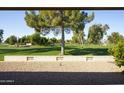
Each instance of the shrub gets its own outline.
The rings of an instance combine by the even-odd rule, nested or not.
[[[58,40],[55,38],[51,38],[50,40],[52,44],[58,43]]]
[[[40,40],[41,38],[39,33],[35,33],[31,35],[31,43],[34,45],[40,45]]]
[[[13,35],[12,35],[6,39],[5,42],[6,43],[12,45],[16,44],[17,42],[17,37]]]
[[[40,42],[41,45],[47,45],[48,43],[48,39],[45,37],[41,37]]]
[[[18,43],[23,45],[24,43],[24,46],[27,42],[26,43],[27,37],[25,36],[21,37],[23,38],[19,38],[18,42],[20,42]]]
[[[124,37],[117,32],[113,32],[113,34],[112,32],[110,36],[108,36],[107,40],[109,44],[117,44],[117,43],[122,41],[123,43]]]
[[[116,65],[120,67],[123,66],[124,66],[124,43],[120,42],[117,44],[117,45],[109,49],[108,52],[115,57],[115,61]]]
[[[27,38],[28,43],[30,40],[32,44],[35,45],[47,45],[48,43],[48,39],[46,37],[42,37],[41,38],[40,33],[35,33],[30,36],[28,37]]]

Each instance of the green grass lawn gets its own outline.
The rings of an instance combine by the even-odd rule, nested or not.
[[[58,55],[60,54],[60,50],[61,50],[60,46],[56,45],[58,46],[40,46],[24,47],[19,48],[12,46],[4,45],[0,45],[0,61],[3,61],[4,60],[4,56],[7,55]],[[108,50],[108,46],[104,47],[106,46],[92,45],[85,45],[81,46],[76,44],[77,45],[72,44],[74,45],[70,44],[72,45],[66,45],[65,48],[65,55],[109,55],[107,51]]]

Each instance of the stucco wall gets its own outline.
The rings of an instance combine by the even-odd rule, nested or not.
[[[64,62],[62,61],[67,62],[107,62],[105,61],[109,62],[113,62],[114,61],[114,57],[112,56],[4,56],[4,61],[9,62]]]

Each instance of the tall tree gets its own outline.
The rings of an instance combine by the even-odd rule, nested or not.
[[[109,28],[109,27],[106,23],[105,25],[99,24],[95,24],[93,25],[89,28],[88,39],[88,43],[92,44],[90,43],[95,44],[100,44],[101,43],[101,39],[103,39],[103,36],[107,34],[107,32],[106,32]]]
[[[80,11],[78,15],[79,16],[80,15],[79,19],[78,17],[79,21],[78,19],[78,24],[76,26],[73,30],[76,30],[74,31],[73,31],[73,35],[72,40],[76,43],[78,43],[82,45],[83,43],[85,34],[84,33],[84,29],[86,24],[91,22],[94,18],[94,12],[92,12],[89,16],[87,12],[81,11]],[[76,11],[75,13],[77,14]]]
[[[65,32],[68,33],[71,31],[69,30],[78,31],[77,29],[81,29],[80,30],[84,28],[84,25],[83,25],[85,21],[82,20],[86,20],[86,19],[83,14],[84,13],[79,10],[42,10],[37,12],[33,11],[26,11],[26,14],[25,19],[28,26],[35,29],[35,31],[39,32],[43,35],[45,35],[52,31],[53,31],[55,35],[61,34],[61,55],[64,55],[65,39]]]
[[[73,16],[73,11],[69,10],[51,10],[49,11],[40,11],[40,17],[45,20],[46,24],[45,25],[47,28],[45,32],[49,32],[48,31],[47,29],[51,29],[54,33],[56,35],[58,35],[60,32],[61,36],[61,55],[64,55],[65,49],[64,50],[65,46],[65,32],[69,32],[67,31],[71,29],[68,28],[71,28],[72,23],[76,21],[73,20],[74,14]]]
[[[3,39],[3,34],[4,30],[2,29],[0,29],[0,43],[2,43]]]
[[[37,15],[35,11],[26,11],[25,13],[26,17],[25,15],[25,20],[28,26],[32,28],[37,32],[40,32],[41,30],[42,25],[39,24],[42,23],[42,20],[39,20],[39,15]]]

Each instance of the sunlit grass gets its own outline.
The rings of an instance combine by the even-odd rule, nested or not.
[[[59,55],[60,53],[61,47],[59,45],[51,46],[39,46],[23,47],[18,47],[7,45],[0,45],[0,61],[4,60],[4,56],[7,55]],[[107,51],[109,46],[110,47],[112,46],[108,45],[110,46],[93,45],[87,45],[71,44],[66,44],[65,49],[65,55],[83,55],[81,56],[86,55],[109,55]]]

